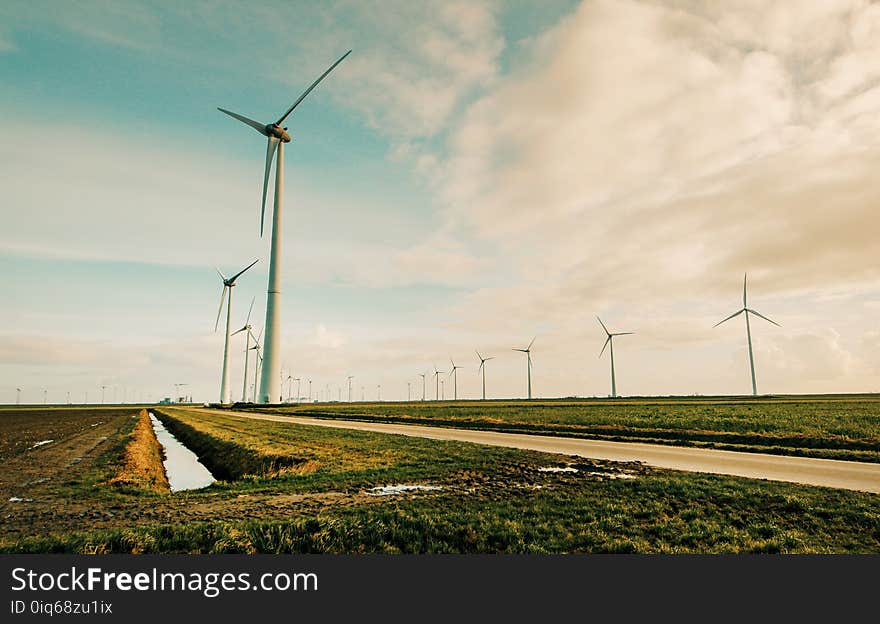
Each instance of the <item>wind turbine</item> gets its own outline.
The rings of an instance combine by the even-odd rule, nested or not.
[[[253,402],[256,403],[257,397],[257,383],[256,381],[259,377],[259,373],[262,360],[260,341],[262,334],[262,329],[256,337],[254,337],[251,331],[251,337],[254,338],[254,345],[249,349],[256,350],[254,379],[255,381],[253,385]]]
[[[16,404],[20,404],[20,400],[21,396],[22,388],[18,387],[16,389],[17,394],[16,397]]]
[[[439,400],[440,396],[439,389],[439,375],[445,371],[438,370],[434,365],[435,387],[435,400]]]
[[[421,373],[418,375],[422,378],[423,384],[422,401],[425,401],[426,396],[425,395],[425,390],[426,374],[428,373]]]
[[[718,323],[712,327],[716,327],[725,322],[741,314],[745,313],[749,357],[753,395],[757,395],[756,379],[749,319],[749,313],[757,316],[773,324],[781,327],[779,324],[754,310],[747,307],[747,290],[746,286],[747,280],[747,274],[744,274],[743,295],[743,307],[738,311]]]
[[[269,177],[273,159],[277,150],[275,178],[273,222],[268,283],[265,328],[264,357],[266,361],[260,381],[260,403],[270,403],[272,398],[279,395],[279,389],[275,387],[280,365],[280,317],[282,229],[283,163],[284,144],[291,141],[291,137],[282,125],[287,118],[302,101],[351,51],[350,49],[314,81],[277,121],[267,125],[222,108],[218,110],[248,125],[267,138],[267,144],[262,201],[260,232],[262,238],[264,228],[266,199]]]
[[[455,365],[453,360],[450,359],[452,365],[452,369],[449,374],[449,376],[453,376],[454,386],[454,400],[457,400],[457,369],[462,368]]]
[[[495,358],[494,357],[484,358],[481,355],[478,351],[475,351],[477,355],[480,360],[480,365],[478,370],[478,374],[482,372],[482,399],[485,400],[486,399],[485,378],[485,362]]]
[[[605,349],[610,343],[611,374],[612,390],[611,397],[617,398],[613,351],[613,337],[623,335],[632,335],[634,332],[628,332],[610,333],[599,317],[597,315],[597,319],[605,332],[606,332],[607,338],[599,355],[600,359]]]
[[[351,382],[354,376],[350,375],[346,378],[348,379],[348,402],[351,403],[352,401],[352,389]]]
[[[225,300],[227,307],[227,312],[225,338],[223,359],[222,374],[220,397],[221,404],[231,404],[231,388],[229,384],[229,351],[231,312],[231,301],[232,289],[235,285],[236,279],[259,261],[255,261],[231,277],[227,278],[219,269],[216,269],[221,278],[223,285],[217,317],[215,323],[215,331],[216,333]]]
[[[252,326],[250,325],[249,321],[255,301],[255,296],[252,300],[244,326],[231,335],[235,335],[241,332],[246,332],[246,348],[244,352],[245,354],[242,397],[242,402],[247,402],[248,370],[249,351],[251,350],[250,343]]]
[[[531,341],[526,349],[512,349],[512,350],[525,353],[527,354],[527,373],[528,393],[528,397],[529,401],[532,398],[531,393],[531,380],[530,373],[532,365],[530,354],[530,349],[536,338],[534,336],[532,341]]]
[[[407,401],[410,402],[411,400],[411,383],[409,380],[407,383],[408,392],[407,395]]]
[[[288,384],[288,395],[287,402],[291,402],[292,386],[293,377],[290,373],[287,378]]]

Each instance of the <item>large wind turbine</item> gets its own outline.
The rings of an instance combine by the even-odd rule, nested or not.
[[[495,358],[494,357],[484,358],[481,355],[478,351],[475,352],[480,360],[480,365],[478,370],[478,374],[482,372],[482,398],[484,401],[486,397],[485,380],[485,362]]]
[[[255,298],[252,298],[252,302],[250,306],[246,321],[243,327],[232,334],[235,335],[242,332],[246,332],[246,348],[244,352],[245,354],[242,397],[242,402],[247,402],[248,361],[249,357],[251,332],[252,327],[249,322],[250,317],[255,302]]]
[[[456,365],[452,359],[449,359],[452,365],[452,369],[448,375],[453,377],[454,385],[454,400],[457,400],[457,369],[462,368]]]
[[[259,261],[255,261],[228,279],[219,269],[216,269],[221,278],[223,285],[218,313],[215,323],[215,333],[219,324],[219,321],[225,301],[227,305],[227,313],[221,385],[220,398],[222,404],[231,404],[231,388],[229,384],[229,350],[231,311],[231,301],[232,289],[235,285],[236,279]]]
[[[265,207],[269,176],[274,156],[277,150],[277,160],[275,174],[273,224],[270,256],[263,355],[264,363],[261,373],[259,403],[271,403],[274,397],[280,396],[280,317],[282,230],[283,160],[283,144],[292,141],[286,127],[281,126],[302,100],[352,51],[350,49],[314,81],[277,121],[267,125],[222,108],[217,108],[222,112],[252,127],[268,139],[264,175],[260,232],[262,237],[265,220]]]
[[[747,294],[746,290],[747,274],[744,274],[743,295],[743,307],[738,311],[718,323],[712,327],[716,327],[725,322],[741,314],[745,313],[749,357],[753,395],[757,395],[756,379],[749,319],[749,314],[753,314],[775,325],[780,326],[779,324],[754,310],[747,307]]]
[[[610,333],[599,317],[597,315],[597,319],[605,332],[607,336],[605,343],[599,355],[600,359],[603,354],[606,347],[610,346],[611,372],[612,391],[611,394],[612,398],[617,398],[616,388],[616,384],[614,364],[613,345],[613,337],[624,335],[632,335],[634,332],[626,332]]]
[[[534,336],[532,341],[531,341],[526,349],[513,349],[511,350],[522,352],[527,354],[527,371],[528,393],[528,399],[532,399],[531,392],[531,380],[530,373],[532,365],[530,354],[530,349],[536,338]]]

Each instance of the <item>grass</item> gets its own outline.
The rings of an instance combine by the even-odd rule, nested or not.
[[[875,395],[735,398],[730,397],[658,399],[491,401],[325,404],[312,404],[266,408],[238,405],[235,409],[253,409],[288,415],[434,425],[514,432],[695,446],[859,461],[880,462],[880,396]]]
[[[194,524],[156,525],[25,539],[6,552],[333,553],[877,553],[880,542],[880,510],[874,496],[854,494],[731,479],[669,474],[648,477],[636,482],[578,480],[569,476],[547,490],[499,490],[463,498],[446,495],[426,496],[390,501],[385,505],[356,506],[308,516]]]
[[[880,496],[834,489],[653,469],[635,464],[620,464],[470,444],[243,419],[234,416],[162,407],[164,421],[200,440],[213,462],[239,474],[202,490],[161,495],[144,488],[113,489],[99,483],[113,473],[125,454],[125,435],[106,451],[79,483],[54,490],[59,503],[76,497],[77,509],[56,504],[49,516],[31,516],[24,531],[0,533],[0,552],[155,553],[302,553],[577,553],[880,553]],[[383,497],[370,496],[369,488],[394,483],[417,483],[441,486],[438,491]],[[271,457],[297,458],[296,466],[308,464],[309,470],[250,470]],[[541,472],[540,467],[569,464],[580,469],[574,473]],[[59,522],[64,513],[74,516],[74,525]],[[635,478],[614,479],[621,470]],[[113,510],[113,518],[98,515]]]

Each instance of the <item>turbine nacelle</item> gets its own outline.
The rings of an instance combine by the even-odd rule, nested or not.
[[[288,127],[282,127],[277,124],[267,124],[264,129],[263,134],[268,137],[273,137],[285,143],[290,142],[292,139],[287,131]]]

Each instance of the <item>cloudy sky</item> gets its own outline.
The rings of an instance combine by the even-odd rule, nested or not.
[[[223,337],[212,331],[221,287],[213,266],[231,272],[261,258],[233,291],[233,325],[241,326],[254,296],[256,325],[263,325],[269,241],[258,236],[264,145],[259,135],[215,110],[220,105],[260,120],[274,120],[318,74],[350,47],[354,52],[297,110],[288,123],[294,141],[286,148],[283,289],[283,374],[313,379],[313,395],[346,386],[346,375],[354,375],[354,398],[402,399],[421,396],[421,373],[459,363],[459,396],[479,394],[476,349],[489,356],[487,386],[490,397],[525,395],[525,347],[534,335],[533,391],[536,396],[603,396],[610,392],[609,362],[597,357],[605,339],[596,314],[613,330],[637,332],[614,343],[620,394],[748,393],[750,386],[743,317],[713,329],[712,325],[740,307],[743,274],[749,272],[749,305],[783,325],[752,322],[759,391],[770,393],[880,391],[880,4],[865,1],[669,0],[370,2],[11,2],[0,4],[0,293],[0,402],[42,402],[101,398],[162,398],[181,382],[198,401],[218,399]],[[233,396],[240,396],[244,340],[233,343]]]

